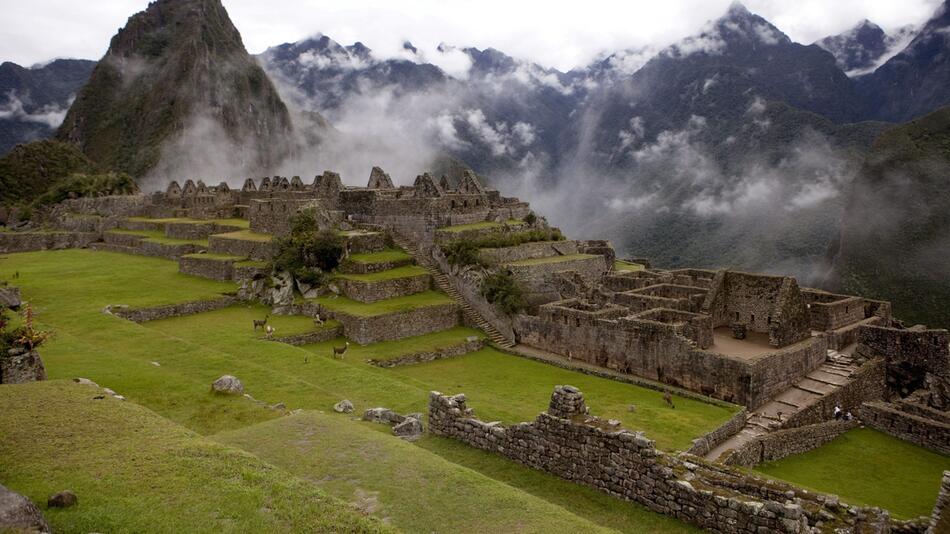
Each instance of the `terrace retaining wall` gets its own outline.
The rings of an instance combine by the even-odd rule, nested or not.
[[[863,405],[858,412],[861,419],[871,427],[903,440],[946,454],[950,454],[950,424],[902,411],[893,404],[881,402],[868,402]]]
[[[400,312],[370,316],[358,316],[329,309],[321,309],[321,316],[329,316],[342,323],[345,336],[357,343],[362,345],[420,335],[453,327],[459,324],[460,308],[454,303],[428,306]]]
[[[209,251],[213,253],[250,258],[256,260],[269,260],[273,257],[275,250],[275,246],[273,241],[258,241],[254,240],[224,237],[217,235],[212,235],[208,237],[209,243]]]
[[[190,275],[211,279],[225,281],[233,279],[233,268],[235,260],[227,260],[210,258],[205,255],[198,255],[190,256],[186,255],[179,258],[179,272]]]
[[[774,461],[792,455],[803,453],[819,447],[847,431],[860,426],[861,422],[857,418],[849,421],[837,420],[794,428],[775,431],[753,439],[736,449],[729,452],[723,462],[728,465],[736,465],[750,467],[769,461]]]
[[[378,367],[389,368],[398,366],[416,364],[441,359],[460,356],[472,352],[479,350],[485,346],[485,340],[480,338],[472,341],[467,341],[451,346],[430,351],[423,351],[405,355],[395,358],[384,360],[369,359],[367,362]]]
[[[198,314],[231,306],[239,301],[235,297],[227,296],[218,299],[188,302],[148,308],[130,309],[116,309],[110,313],[120,317],[138,323],[174,317]]]
[[[74,248],[85,248],[99,239],[99,234],[94,232],[0,232],[0,253],[14,253],[47,250],[56,250]]]
[[[431,276],[427,273],[420,274],[406,277],[381,280],[365,281],[339,277],[334,280],[337,285],[348,298],[365,303],[371,303],[391,298],[410,295],[426,291],[431,288]]]
[[[693,444],[686,452],[693,455],[702,457],[740,431],[746,425],[748,417],[748,409],[744,407],[727,421],[715,429],[697,439],[693,440]]]

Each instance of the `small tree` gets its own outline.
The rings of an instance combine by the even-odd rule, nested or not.
[[[485,277],[481,286],[481,294],[491,303],[496,306],[506,314],[511,315],[519,312],[525,308],[527,304],[524,297],[521,289],[510,274],[506,273],[497,273]]]
[[[476,243],[469,240],[459,240],[448,243],[442,247],[442,251],[445,255],[448,262],[452,265],[475,265],[480,263],[479,254],[479,248]]]
[[[327,273],[337,268],[341,262],[345,247],[344,237],[332,230],[319,230],[313,209],[307,209],[296,214],[291,221],[291,235],[278,240],[277,251],[272,263],[276,270],[291,272],[298,280],[312,285],[321,284],[325,281]]]

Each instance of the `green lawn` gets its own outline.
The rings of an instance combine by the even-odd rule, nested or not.
[[[885,507],[894,517],[905,519],[931,514],[937,495],[943,471],[950,470],[950,456],[943,455],[898,439],[869,428],[859,428],[847,432],[830,442],[814,450],[757,466],[755,470],[767,476],[784,480],[821,492],[837,494],[849,504]]]
[[[207,259],[217,261],[226,261],[241,262],[246,259],[244,256],[238,256],[216,253],[205,252],[205,253],[186,254],[182,257],[188,258]]]
[[[206,436],[247,428],[278,418],[280,413],[242,398],[208,395],[210,383],[224,373],[240,377],[247,392],[268,405],[283,401],[289,409],[330,410],[333,404],[346,397],[355,404],[357,413],[374,406],[387,406],[401,413],[425,410],[430,390],[467,393],[479,418],[512,422],[531,419],[546,407],[555,384],[574,384],[584,391],[594,414],[621,419],[630,429],[643,430],[663,448],[685,448],[691,439],[713,429],[733,414],[734,409],[677,398],[677,410],[666,409],[659,393],[623,383],[580,374],[487,349],[456,358],[390,369],[368,365],[364,359],[429,349],[463,339],[475,332],[461,327],[416,338],[361,347],[351,346],[342,360],[332,358],[328,347],[342,345],[343,339],[301,348],[259,339],[250,321],[266,314],[266,308],[239,306],[202,314],[137,324],[100,312],[106,304],[126,304],[137,308],[217,297],[236,288],[234,284],[179,274],[176,261],[87,250],[67,250],[7,255],[0,259],[0,279],[19,271],[24,297],[34,304],[40,326],[54,330],[56,335],[40,349],[51,378],[87,377],[170,420]],[[642,509],[598,519],[607,501],[590,502],[593,497],[576,496],[552,477],[519,476],[504,483],[569,510],[564,522],[587,532],[586,521],[613,527],[627,520],[626,531],[636,531],[642,520],[649,530],[661,520],[641,518]],[[470,509],[493,510],[508,489],[480,493],[478,499],[460,489],[459,521],[471,516]],[[308,318],[270,316],[279,336],[313,327]],[[365,503],[377,490],[382,503],[389,483],[374,477],[383,487],[349,495],[348,500]],[[365,461],[384,462],[379,472],[387,474],[388,457],[361,458],[346,468],[356,471],[373,469]],[[423,302],[448,301],[448,297],[432,292],[421,297]],[[488,530],[509,518],[505,515],[485,519]],[[494,479],[491,466],[468,465]],[[297,447],[297,443],[274,438],[273,446]],[[547,523],[544,518],[531,518],[524,529]],[[347,488],[345,481],[325,481],[327,487]],[[101,468],[101,480],[109,482],[109,469]],[[105,524],[106,531],[122,531],[116,524]],[[135,512],[141,504],[118,507]],[[329,415],[344,424],[350,417]],[[326,460],[314,458],[307,461],[320,466]],[[281,464],[280,455],[264,459]],[[82,524],[84,531],[103,529]],[[636,404],[636,412],[626,411],[629,404]],[[617,508],[632,506],[613,500]],[[127,487],[118,483],[116,493]],[[193,467],[185,458],[184,469]],[[131,493],[130,500],[144,499]]]
[[[422,307],[454,303],[452,299],[445,294],[430,290],[412,295],[387,299],[371,303],[363,303],[341,296],[337,297],[325,296],[309,300],[334,311],[338,311],[358,316],[368,317],[410,310]]]
[[[357,281],[369,282],[389,280],[424,275],[428,273],[424,268],[413,265],[408,265],[369,274],[343,274],[337,275],[338,277]]]
[[[507,264],[513,266],[523,266],[544,264],[565,262],[584,259],[593,258],[597,257],[596,255],[586,254],[572,254],[570,255],[561,255],[539,258],[533,258],[515,261]]]
[[[274,337],[284,337],[337,327],[340,324],[335,321],[327,321],[322,325],[314,325],[312,317],[297,315],[274,315],[270,313],[270,309],[262,305],[238,305],[207,312],[200,315],[200,321],[210,325],[222,325],[227,324],[235,336],[247,334],[251,337],[260,339],[264,337],[263,329],[259,328],[255,331],[253,324],[253,320],[262,320],[267,316],[267,325],[275,328]],[[174,336],[181,329],[182,318],[173,318],[148,322],[147,327]]]
[[[495,480],[381,431],[389,428],[371,423],[356,423],[340,416],[307,412],[214,437],[218,440],[252,452],[303,479],[310,480],[333,496],[355,502],[359,508],[370,509],[396,527],[408,532],[432,533],[479,532],[608,532],[595,523],[598,518],[582,518],[567,507],[559,506]],[[646,518],[658,523],[653,514],[640,507],[615,501],[615,506],[627,509],[628,517],[638,520]]]
[[[255,232],[248,230],[242,230],[238,231],[218,234],[214,234],[214,237],[259,242],[269,242],[273,240],[273,236],[269,234]]]
[[[379,252],[352,254],[348,257],[348,261],[368,264],[393,262],[411,260],[412,258],[409,254],[399,249],[391,248]]]
[[[357,345],[351,345],[344,357],[359,362],[372,359],[380,361],[394,359],[417,352],[432,351],[464,343],[468,337],[475,336],[481,338],[485,337],[481,331],[461,326],[445,330],[402,339],[375,343],[363,346]],[[330,354],[330,346],[339,346],[343,344],[338,340],[328,343],[320,343],[301,346],[303,348],[318,354]]]
[[[640,271],[644,269],[643,265],[636,263],[629,262],[621,260],[615,260],[614,265],[614,270],[616,271],[627,272]]]
[[[378,522],[365,517],[317,487],[276,468],[247,453],[203,438],[136,404],[108,397],[95,399],[101,390],[67,381],[51,381],[20,385],[0,385],[0,482],[37,502],[56,533],[121,532],[247,532],[380,531],[386,528]],[[66,509],[45,509],[46,497],[67,488],[77,494],[80,504]],[[252,404],[243,398],[234,401]],[[205,389],[204,396],[214,395]]]

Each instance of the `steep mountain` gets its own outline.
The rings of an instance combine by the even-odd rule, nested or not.
[[[911,120],[950,104],[950,15],[950,0],[946,0],[905,49],[891,58],[871,74],[857,78],[858,91],[866,104],[865,116],[875,119],[896,122],[903,122]]]
[[[842,290],[891,300],[899,317],[944,328],[950,326],[950,261],[950,191],[946,172],[950,165],[950,106],[909,123],[893,128],[880,136],[848,196],[839,242],[835,251],[834,283]]]
[[[17,144],[51,136],[61,123],[72,100],[89,77],[95,65],[94,61],[67,59],[58,59],[49,63],[26,68],[11,62],[0,63],[0,154],[4,154]]]
[[[892,55],[903,49],[913,37],[915,31],[912,25],[898,29],[893,35],[887,35],[884,30],[869,20],[865,19],[846,32],[816,41],[814,44],[826,50],[835,56],[838,66],[850,76],[865,74],[872,71]]]
[[[58,139],[77,145],[91,159],[108,168],[124,171],[140,179],[162,162],[163,166],[153,172],[171,173],[192,170],[205,159],[215,157],[249,173],[272,166],[290,151],[291,117],[267,76],[247,51],[220,0],[157,0],[129,19],[126,25],[113,37],[108,50],[77,97],[57,133]]]

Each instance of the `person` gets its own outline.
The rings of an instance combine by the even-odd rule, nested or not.
[[[833,413],[836,420],[841,418],[842,414],[842,410],[840,406],[841,405],[835,405]]]
[[[849,411],[845,414],[844,419],[847,421],[851,421],[853,418],[853,416],[851,412]]]

